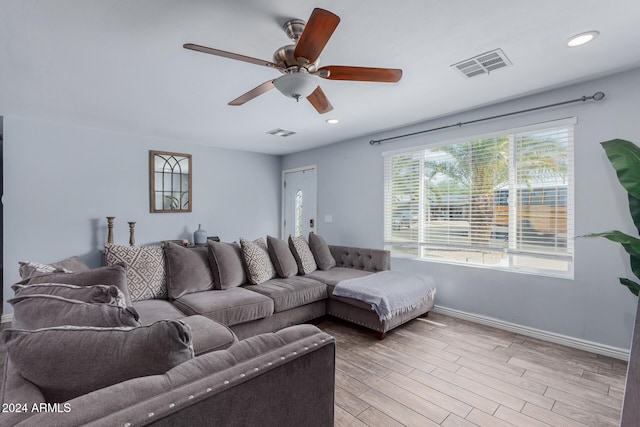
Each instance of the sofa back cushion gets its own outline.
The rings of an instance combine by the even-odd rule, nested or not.
[[[289,235],[289,244],[291,251],[295,258],[298,266],[298,270],[301,275],[307,274],[317,270],[317,265],[307,242],[303,236],[296,237]]]
[[[70,273],[52,273],[32,276],[28,278],[16,283],[16,285],[27,285],[49,283],[69,284],[82,286],[105,285],[112,285],[117,287],[123,294],[127,306],[131,306],[131,300],[128,288],[126,272],[127,272],[127,267],[125,263],[116,263],[110,266],[97,268],[86,271]]]
[[[107,244],[105,247],[105,257],[107,266],[112,266],[123,261],[127,265],[126,276],[130,295],[132,301],[136,301],[156,298],[161,299],[167,299],[166,272],[164,251],[161,246],[155,245],[138,247]]]
[[[309,236],[309,246],[312,253],[316,262],[318,269],[326,271],[336,266],[336,261],[333,257],[329,248],[329,247],[324,238],[310,231]]]
[[[180,297],[185,294],[209,290],[213,289],[214,285],[212,270],[210,266],[207,246],[184,247],[172,242],[165,242],[164,246],[166,261],[166,271],[167,289],[169,299],[175,299]]]
[[[63,402],[96,390],[131,379],[144,376],[163,374],[174,367],[193,358],[191,329],[181,321],[163,320],[150,325],[131,328],[105,328],[66,326],[31,331],[15,329],[2,330],[0,340],[4,345],[11,363],[23,378],[38,386],[48,403]],[[123,400],[133,396],[122,396]]]
[[[218,290],[228,289],[248,283],[247,276],[243,263],[241,248],[237,243],[216,242],[208,239],[207,244],[210,263],[213,275],[214,288]]]
[[[271,236],[267,236],[267,246],[269,255],[278,275],[283,278],[287,278],[298,274],[298,268],[297,263],[286,241]]]
[[[137,313],[133,307],[122,307],[105,303],[89,303],[77,300],[68,299],[53,295],[30,295],[8,299],[8,303],[12,304],[14,312],[12,327],[29,330],[66,325],[105,327],[140,326]]]

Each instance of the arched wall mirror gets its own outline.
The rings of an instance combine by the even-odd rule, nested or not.
[[[192,164],[191,166],[192,157],[190,154],[156,151],[150,151],[150,211],[153,213],[167,213],[192,212]]]

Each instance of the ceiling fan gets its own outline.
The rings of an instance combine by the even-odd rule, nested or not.
[[[398,82],[402,76],[402,70],[396,69],[329,65],[318,68],[320,55],[341,20],[338,16],[327,10],[315,8],[307,22],[298,19],[287,21],[282,28],[294,44],[283,46],[274,52],[273,61],[262,60],[234,53],[190,43],[184,44],[184,48],[236,60],[273,68],[281,72],[282,76],[263,83],[230,102],[229,105],[241,105],[276,87],[283,95],[298,100],[305,97],[321,115],[334,109],[319,85],[320,79],[377,82]]]

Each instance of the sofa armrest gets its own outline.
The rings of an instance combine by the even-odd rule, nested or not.
[[[388,270],[390,269],[390,251],[386,250],[351,247],[344,246],[329,245],[330,251],[336,262],[336,267],[345,267],[363,270],[373,272]]]
[[[334,423],[335,363],[335,339],[312,325],[297,325],[277,332],[255,336],[239,342],[224,350],[208,353],[181,364],[164,374],[133,379],[79,397],[67,402],[70,408],[68,413],[37,414],[27,420],[28,425],[83,425],[89,423],[94,426],[132,425],[152,425],[161,426],[194,425],[326,426]]]

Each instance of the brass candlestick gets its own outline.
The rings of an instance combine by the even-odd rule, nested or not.
[[[134,238],[135,226],[136,222],[134,221],[130,221],[129,223],[128,221],[130,233],[129,243],[131,247],[135,245],[135,236]]]
[[[114,242],[113,230],[114,222],[115,217],[111,216],[112,217],[106,217],[107,221],[108,232],[107,243],[109,244],[113,244]]]

